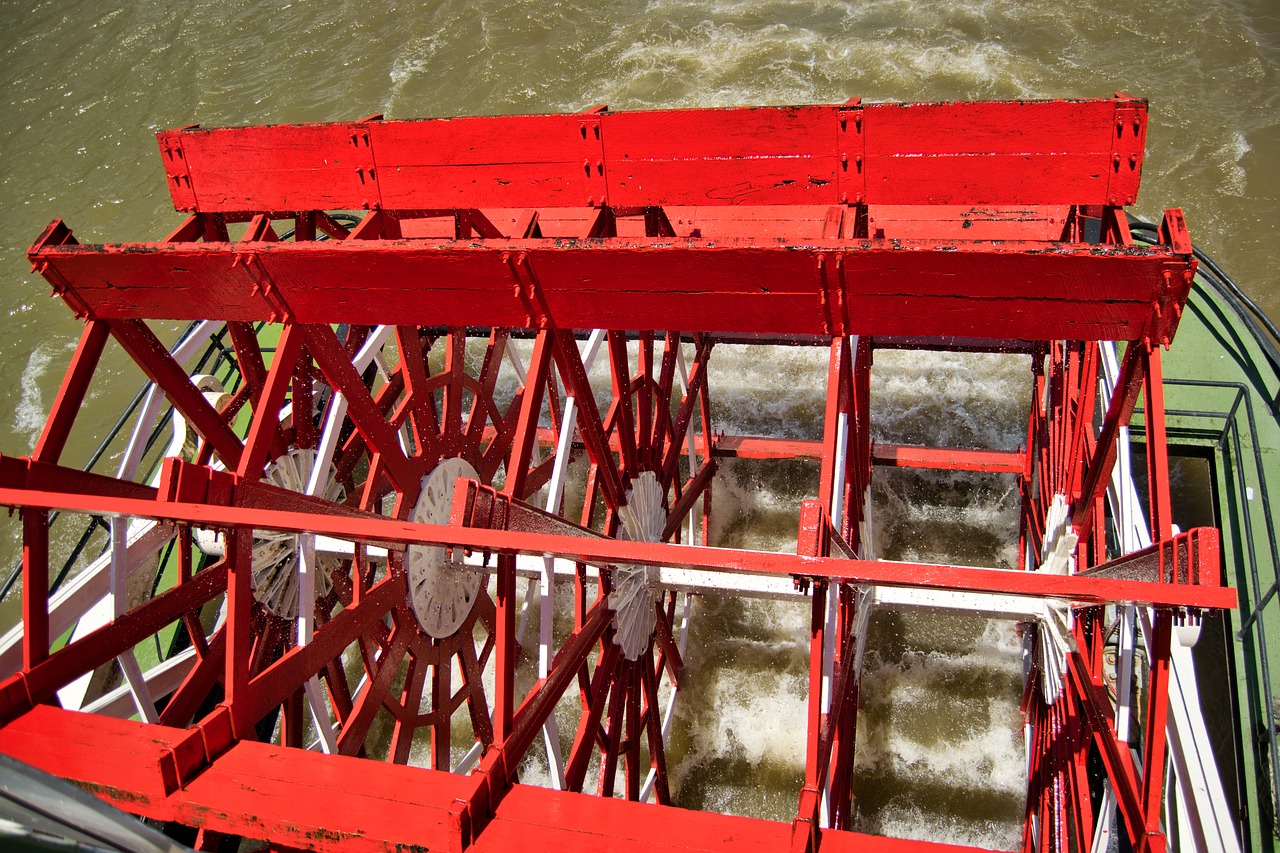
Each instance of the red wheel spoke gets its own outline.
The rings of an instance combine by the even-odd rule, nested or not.
[[[703,496],[710,488],[717,467],[713,459],[709,457],[679,492],[679,499],[670,507],[662,536],[662,541],[669,541],[679,529],[686,515],[692,511],[699,497]]]
[[[448,770],[451,766],[451,730],[452,698],[451,691],[452,657],[438,659],[432,669],[432,707],[441,713],[433,726],[431,742],[432,768]],[[465,637],[460,648],[474,650],[474,645]],[[475,682],[467,686],[475,688],[481,682]]]
[[[687,433],[690,428],[695,410],[706,397],[707,378],[706,367],[710,354],[710,344],[702,344],[691,368],[688,383],[688,390],[681,402],[663,464],[661,478],[663,482],[671,482],[674,478]],[[703,406],[704,430],[709,428],[709,408]]]
[[[647,734],[650,765],[655,775],[655,798],[657,803],[665,805],[671,803],[667,773],[657,686],[657,679],[651,648],[646,654],[641,667],[645,700],[645,730]]]
[[[625,686],[630,682],[634,666],[632,662],[622,659],[615,670],[610,687],[608,706],[605,722],[607,741],[600,763],[600,772],[597,792],[599,796],[609,797],[613,796],[617,766],[623,735],[624,721],[623,717],[628,691]]]
[[[445,370],[448,380],[444,397],[443,414],[443,429],[447,435],[459,435],[462,431],[463,399],[463,381],[465,366],[466,330],[456,329],[449,329],[446,349]]]
[[[259,342],[251,324],[244,322],[228,322],[227,328],[236,356],[241,375],[249,389],[251,406],[256,410],[266,379],[266,368]]]
[[[653,398],[651,384],[653,369],[653,333],[647,331],[640,333],[638,374],[634,385],[637,396],[636,441],[638,459],[636,464],[645,470],[651,470],[655,462],[653,455]]]
[[[408,670],[402,691],[400,701],[406,713],[396,719],[392,737],[391,760],[400,764],[409,763],[410,751],[417,728],[415,721],[422,697],[425,679],[429,666],[419,653],[424,642],[421,638],[415,638],[411,645],[414,653],[409,656]]]
[[[141,320],[114,320],[108,322],[112,334],[152,381],[162,388],[170,400],[202,438],[209,443],[228,468],[236,469],[239,465],[243,444],[194,384],[183,368],[175,362],[168,350]]]
[[[679,350],[681,343],[679,333],[669,331],[666,335],[660,374],[657,385],[657,393],[658,407],[654,415],[653,433],[650,442],[652,457],[651,464],[661,471],[668,448],[667,439],[674,434],[674,423],[672,419],[671,406],[674,378]]]
[[[545,331],[538,334],[530,361],[529,370],[508,462],[507,478],[503,490],[505,494],[521,497],[527,493],[525,486],[529,474],[528,467],[537,433],[539,416],[554,346],[549,333]]]
[[[508,342],[508,333],[504,330],[492,330],[480,374],[479,389],[475,396],[466,426],[467,444],[474,452],[478,451],[485,427],[489,407],[492,403],[493,395]]]
[[[305,449],[315,449],[316,436],[314,417],[313,383],[314,379],[313,362],[305,347],[301,352],[295,366],[292,387],[292,423],[294,431],[294,446]]]
[[[623,751],[625,759],[625,795],[628,800],[638,800],[640,784],[639,773],[642,724],[641,715],[641,669],[652,668],[652,660],[646,663],[643,657],[640,662],[630,664],[626,683],[625,740],[625,747]]]
[[[343,353],[332,330],[327,327],[305,326],[307,343],[323,373],[333,387],[344,395],[348,403],[350,417],[363,438],[373,450],[382,455],[387,465],[387,473],[399,488],[408,489],[413,478],[408,461],[399,445],[394,429],[389,424],[348,358]]]
[[[560,373],[569,393],[573,395],[579,407],[579,428],[592,462],[599,471],[596,475],[596,480],[603,492],[606,503],[612,509],[624,503],[625,491],[612,453],[576,343],[571,332],[556,331],[553,352]]]
[[[302,331],[294,324],[287,324],[282,330],[276,352],[257,406],[237,472],[240,477],[257,478],[261,476],[269,457],[284,452],[278,437],[279,413],[287,392],[293,383],[296,364],[302,351]]]
[[[614,431],[619,443],[621,460],[620,475],[624,480],[638,473],[637,464],[636,429],[633,414],[631,385],[625,333],[610,331],[608,335],[608,342],[615,409],[613,413],[615,418]]]
[[[226,630],[220,628],[209,645],[209,650],[195,665],[169,700],[160,716],[161,725],[184,726],[190,723],[202,703],[222,677],[225,668]]]
[[[610,688],[621,657],[619,646],[612,643],[605,643],[591,682],[590,695],[577,730],[566,767],[566,788],[572,791],[582,791],[586,774]]]
[[[670,614],[659,604],[655,605],[658,609],[655,640],[662,653],[659,660],[660,666],[667,669],[672,685],[678,684],[680,675],[684,667],[684,663],[673,633]]]
[[[407,651],[412,635],[412,630],[401,623],[409,617],[399,610],[396,617],[390,640],[376,666],[376,671],[371,671],[365,687],[356,698],[354,710],[351,715],[344,723],[338,737],[339,751],[345,755],[355,755],[364,748],[365,740],[376,713],[386,701],[392,681]]]
[[[428,388],[425,357],[417,328],[401,326],[396,328],[396,336],[401,355],[401,369],[407,394],[412,404],[412,411],[416,429],[415,434],[420,441],[419,454],[424,458],[432,458],[437,455],[434,450],[435,440],[440,431],[434,400]]]
[[[474,645],[465,641],[461,647],[461,657],[463,680],[471,692],[468,707],[474,732],[478,741],[486,745],[492,743],[494,736],[488,707],[482,687],[482,663],[477,657]]]

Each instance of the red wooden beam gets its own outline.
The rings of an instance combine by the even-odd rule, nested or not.
[[[872,464],[891,467],[916,468],[993,473],[1021,474],[1025,464],[1026,454],[1021,451],[1000,451],[973,449],[924,447],[902,445],[874,444],[872,451]]]
[[[140,318],[137,316],[108,323],[112,335],[154,383],[161,388],[174,406],[219,456],[228,468],[238,467],[243,448],[241,440],[196,387],[184,368],[175,361],[167,349]]]
[[[281,317],[309,324],[350,323],[538,328],[545,320],[534,316],[513,286],[507,259],[519,254],[524,271],[536,270],[541,300],[559,328],[667,329],[674,321],[712,333],[927,335],[1004,339],[1135,340],[1148,334],[1171,337],[1189,287],[1189,257],[1165,247],[1107,247],[1058,243],[815,240],[801,244],[743,238],[732,239],[612,238],[584,243],[546,239],[522,241],[455,241],[451,240],[65,245],[35,244],[28,254],[50,280],[59,279],[64,298],[96,318],[276,320]],[[359,300],[349,298],[353,282],[363,289]],[[823,307],[835,301],[845,308],[834,313]],[[742,224],[748,234],[759,229],[749,220]]]

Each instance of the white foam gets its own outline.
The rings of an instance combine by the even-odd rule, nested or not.
[[[926,792],[937,782],[952,792],[977,791],[993,802],[1008,804],[998,811],[1019,813],[1025,790],[1025,754],[1017,685],[1021,684],[1021,644],[1011,623],[989,619],[967,649],[950,653],[909,650],[894,659],[881,659],[879,650],[869,652],[864,667],[856,761],[857,771],[896,780],[901,789],[871,813],[858,813],[858,829],[900,838],[939,840],[998,849],[1013,849],[1019,840],[1020,822],[950,807],[950,802],[928,804],[916,801],[910,792],[917,783]],[[989,691],[984,696],[971,695],[981,689]],[[1010,689],[1000,690],[1000,683],[1007,682]],[[933,792],[932,796],[957,797]]]
[[[21,396],[14,410],[13,421],[14,432],[28,436],[32,444],[38,439],[43,428],[47,415],[39,382],[52,358],[48,345],[40,344],[30,354],[20,379]]]
[[[1223,193],[1235,196],[1244,196],[1246,191],[1246,172],[1242,164],[1243,158],[1253,150],[1243,133],[1236,130],[1226,142],[1216,150],[1215,155],[1219,157],[1224,174]]]

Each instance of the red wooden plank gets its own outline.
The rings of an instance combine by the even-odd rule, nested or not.
[[[169,186],[177,210],[211,212],[326,210],[373,207],[380,201],[377,189],[367,125],[343,123],[281,126],[260,126],[225,129],[169,131],[157,135],[170,177]]]
[[[877,238],[915,240],[989,240],[1052,241],[1061,239],[1070,213],[1070,205],[1032,205],[1000,206],[967,204],[963,205],[869,205],[867,211],[867,234]]]
[[[1163,304],[1156,334],[1172,335],[1178,316],[1172,305],[1185,299],[1187,260],[1162,247],[1111,249],[1060,244],[830,242],[830,246],[759,245],[746,241],[717,242],[641,240],[571,245],[546,239],[501,247],[449,241],[359,241],[347,243],[254,243],[254,272],[232,264],[236,249],[218,244],[41,247],[33,254],[99,317],[270,319],[282,300],[300,323],[339,322],[536,327],[516,293],[504,256],[523,251],[555,323],[563,328],[660,329],[685,326],[712,332],[791,334],[956,335],[981,338],[1133,340],[1150,331],[1153,301]],[[830,288],[848,308],[849,328],[822,308]],[[273,283],[271,301],[250,291],[263,270]],[[1165,288],[1166,270],[1178,287]],[[820,258],[829,272],[819,276]]]
[[[476,784],[472,779],[448,773],[251,742],[238,742],[180,789],[174,784],[172,751],[190,743],[193,735],[185,730],[39,706],[0,729],[0,751],[75,783],[131,813],[308,849],[368,851],[445,848],[448,843],[448,810],[455,800],[469,798]]]
[[[778,851],[785,848],[790,835],[790,825],[751,818],[735,817],[568,792],[559,792],[517,784],[505,796],[497,808],[494,821],[481,833],[476,845],[476,851],[525,849],[522,845],[510,846],[512,841],[528,837],[532,849],[618,850],[693,850]]]
[[[44,705],[38,705],[0,729],[0,751],[55,775],[66,778],[99,795],[125,803],[161,800],[176,787],[178,780],[173,751],[180,748],[192,736],[188,731],[71,711]]]
[[[1120,104],[1140,113],[1145,135],[1145,101],[1085,100],[1077,101],[963,102],[932,104],[879,104],[864,106],[866,199],[869,203],[906,204],[1000,203],[1018,204],[1095,203],[1131,203],[1137,192],[1141,160],[1130,163],[1126,155],[1117,179],[1112,181],[1116,148],[1115,113]]]
[[[620,206],[645,205],[753,205],[832,204],[839,203],[835,143],[836,111],[832,106],[619,113],[607,116],[604,125],[609,204]]]
[[[512,850],[541,851],[613,851],[620,853],[635,851],[722,851],[772,853],[788,849],[792,830],[789,824],[761,819],[709,813],[664,806],[516,785],[504,796],[493,819],[482,831],[471,849],[481,853]],[[977,848],[930,842],[912,841],[832,830],[822,831],[821,850],[864,851],[871,853],[957,853],[973,851]]]
[[[172,799],[178,820],[189,825],[316,850],[373,851],[447,849],[449,841],[449,808],[455,799],[469,797],[475,785],[472,779],[443,772],[244,741],[234,746]]]
[[[265,841],[317,850],[372,851],[446,848],[450,842],[449,808],[472,797],[477,779],[443,772],[253,742],[238,742],[182,787],[165,794],[162,766],[171,750],[191,740],[189,731],[40,706],[0,729],[0,751],[73,782],[135,814]],[[492,821],[481,830],[471,850],[635,850],[774,851],[784,849],[792,832],[788,824],[516,785],[506,793]],[[966,848],[824,831],[823,849],[856,849],[887,853],[905,853],[910,850],[959,851]]]
[[[884,203],[895,204],[1128,203],[1137,192],[1146,127],[1146,102],[1119,98],[1093,100],[736,108],[566,115],[480,117],[171,131],[157,135],[176,208],[186,211],[231,212],[366,208],[405,209],[693,204],[703,205]]]
[[[600,139],[593,132],[585,133],[586,117],[569,115],[478,117],[375,123],[369,127],[379,169],[383,205],[389,209],[419,208],[585,206],[589,195],[602,196],[603,180],[591,180],[595,162],[601,159]]]

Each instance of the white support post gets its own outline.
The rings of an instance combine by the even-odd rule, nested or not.
[[[315,586],[316,563],[314,534],[298,534],[297,551],[298,563],[298,589],[297,643],[299,647],[311,644],[314,634]],[[327,705],[324,700],[318,676],[312,675],[304,685],[308,705],[317,731],[322,752],[328,754],[337,753],[337,743]],[[313,468],[313,481],[317,469]]]
[[[128,552],[127,548],[129,517],[115,516],[110,520],[111,536],[110,596],[113,621],[123,615],[128,608],[127,583]],[[145,722],[154,724],[159,722],[155,709],[155,705],[146,681],[143,677],[133,649],[129,649],[116,657],[140,717]]]
[[[834,584],[827,597],[827,609],[824,636],[823,665],[821,694],[822,698],[822,714],[828,714],[832,707],[834,684],[834,656],[837,639],[839,604],[839,584]],[[832,527],[838,532],[843,526],[845,481],[847,474],[848,418],[847,412],[840,412],[837,421],[837,438],[832,491],[830,498]],[[824,783],[819,825],[825,828],[830,826],[830,777]]]

